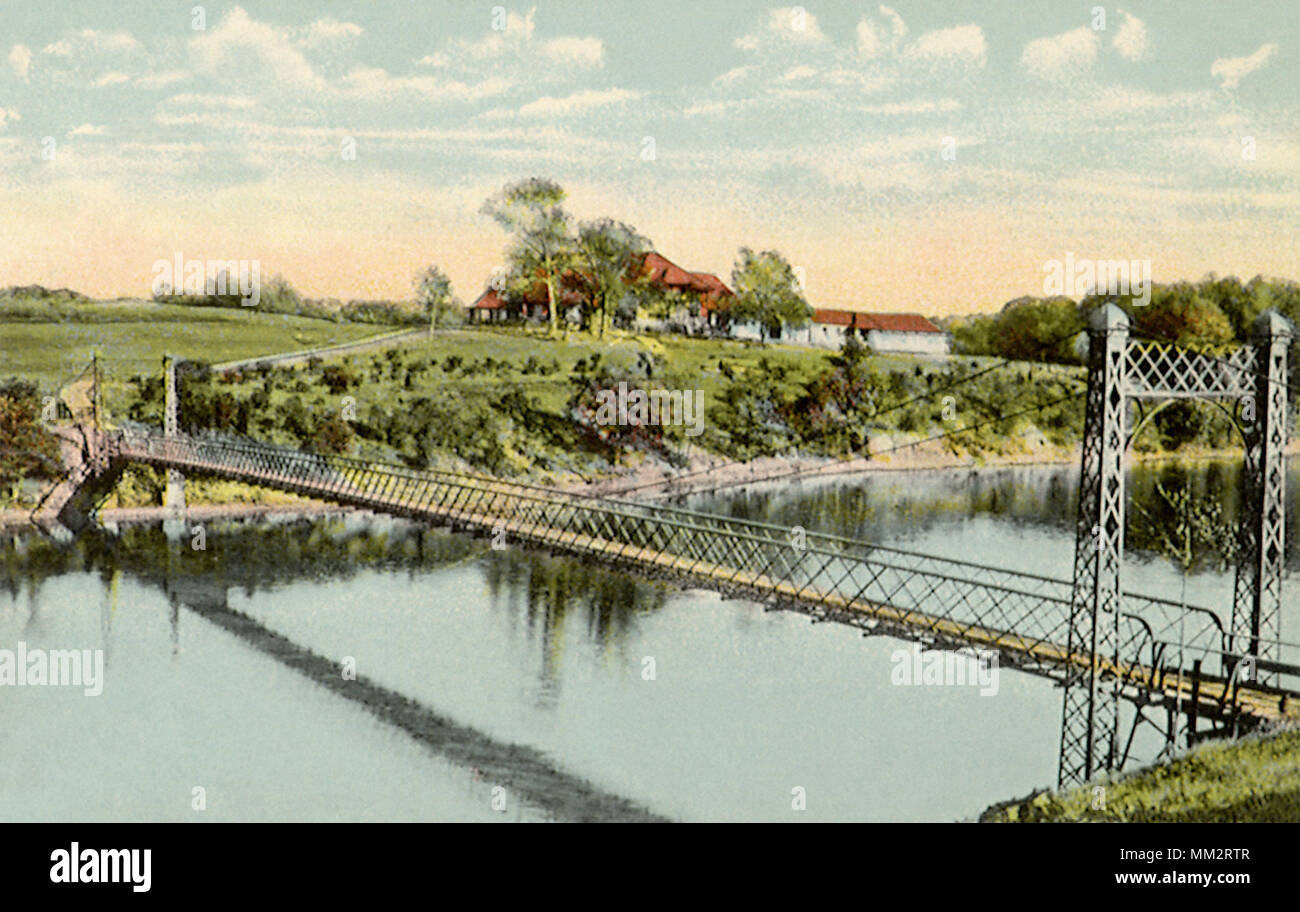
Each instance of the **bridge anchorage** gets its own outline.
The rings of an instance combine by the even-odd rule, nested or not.
[[[995,652],[1000,663],[1065,686],[1059,784],[1067,787],[1128,762],[1140,726],[1158,725],[1172,743],[1181,731],[1194,740],[1198,718],[1226,733],[1277,720],[1300,721],[1300,648],[1278,640],[1282,544],[1282,445],[1285,440],[1285,345],[1290,327],[1270,316],[1254,347],[1220,359],[1131,342],[1123,312],[1111,306],[1094,316],[1074,582],[809,531],[797,541],[786,527],[632,500],[583,495],[471,473],[428,470],[281,448],[246,440],[180,434],[175,417],[175,380],[171,380],[166,431],[104,428],[86,412],[74,427],[59,428],[69,473],[32,516],[80,529],[93,525],[96,506],[128,464],[136,463],[179,475],[220,477],[478,534],[507,536],[512,543],[570,555],[838,623],[940,649]],[[1122,455],[1130,438],[1124,422],[1128,399],[1208,394],[1239,397],[1244,391],[1257,399],[1257,422],[1247,430],[1248,504],[1242,523],[1244,548],[1230,633],[1215,612],[1121,589],[1124,494]],[[1132,729],[1124,740],[1119,736],[1120,700],[1133,707]]]

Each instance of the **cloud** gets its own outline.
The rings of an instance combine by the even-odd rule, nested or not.
[[[1144,59],[1149,54],[1150,44],[1146,27],[1142,20],[1121,9],[1120,14],[1123,18],[1112,42],[1112,46],[1124,59],[1134,62]]]
[[[235,6],[215,29],[190,41],[191,58],[201,73],[236,84],[261,83],[268,86],[289,89],[324,90],[325,83],[287,33],[267,24],[253,20],[242,7]]]
[[[590,69],[602,66],[604,50],[602,42],[594,37],[563,36],[542,43],[539,49],[541,56],[557,64],[578,69]]]
[[[355,23],[345,22],[329,17],[325,17],[310,24],[301,31],[296,43],[305,48],[314,49],[339,45],[359,37],[364,33],[364,29]]]
[[[496,76],[467,83],[429,75],[396,76],[381,68],[358,66],[350,70],[338,83],[337,92],[343,96],[366,99],[391,98],[395,96],[407,94],[445,101],[469,101],[500,94],[511,88],[508,80]]]
[[[1064,83],[1085,77],[1090,73],[1097,58],[1100,42],[1092,28],[1084,26],[1061,34],[1032,40],[1025,45],[1020,60],[1021,67],[1033,77],[1051,82]]]
[[[190,74],[182,70],[167,70],[161,72],[146,74],[136,78],[135,85],[148,89],[163,88],[188,78]]]
[[[987,47],[982,28],[973,24],[937,30],[922,34],[915,42],[904,50],[902,58],[934,66],[939,65],[956,64],[978,69],[984,67],[987,59]]]
[[[72,129],[68,135],[69,137],[88,136],[102,136],[108,134],[108,128],[103,125],[93,125],[88,123],[84,123]]]
[[[130,81],[130,77],[126,74],[119,71],[110,71],[105,73],[91,82],[91,87],[98,88],[125,83]]]
[[[324,18],[303,29],[280,28],[254,19],[243,9],[235,6],[215,30],[190,41],[191,58],[197,71],[233,88],[239,96],[290,96],[314,101],[341,99],[391,101],[405,95],[435,100],[465,101],[501,93],[509,87],[508,81],[494,73],[485,79],[478,67],[473,81],[452,80],[429,74],[405,75],[392,73],[380,67],[355,65],[338,78],[327,78],[304,53],[304,48],[324,41],[347,40],[360,34],[359,26]]]
[[[908,27],[897,12],[891,8],[883,5],[878,8],[882,16],[889,21],[887,25],[875,23],[865,17],[857,24],[857,34],[858,52],[864,59],[875,59],[886,55],[898,52],[908,32]]]
[[[415,62],[419,65],[480,77],[485,65],[491,65],[494,73],[521,85],[543,79],[553,79],[572,72],[599,69],[604,65],[604,44],[598,37],[566,35],[546,40],[535,39],[535,7],[523,15],[513,12],[507,13],[501,30],[494,30],[477,40],[453,39],[442,49]]]
[[[42,49],[43,53],[59,57],[81,57],[91,54],[125,56],[136,54],[143,50],[142,44],[129,33],[124,31],[108,33],[89,29],[84,29],[66,36]]]
[[[613,88],[604,90],[587,90],[576,92],[565,97],[543,97],[522,106],[517,113],[523,117],[555,117],[570,116],[594,109],[642,98],[641,93],[622,89]],[[499,112],[491,112],[495,116]]]
[[[949,98],[940,99],[920,99],[904,102],[895,102],[864,106],[860,109],[866,113],[889,116],[925,114],[932,113],[948,113],[961,110],[963,105],[955,99]]]
[[[147,64],[148,57],[143,45],[127,31],[104,32],[91,29],[84,29],[66,34],[41,48],[39,64],[42,73],[48,73],[51,81],[58,84],[98,87],[130,81],[132,74],[141,73]],[[24,65],[24,70],[31,68],[33,62],[29,56]],[[14,62],[11,51],[11,67]]]
[[[808,12],[802,7],[785,7],[768,10],[759,23],[752,31],[736,39],[733,44],[738,48],[750,52],[819,46],[829,43],[814,15]]]
[[[8,65],[17,77],[25,82],[29,82],[30,69],[32,58],[32,51],[24,45],[13,45],[7,58]]]
[[[1220,79],[1222,88],[1228,90],[1236,88],[1244,78],[1262,67],[1270,60],[1277,50],[1277,45],[1267,42],[1249,56],[1237,58],[1221,58],[1214,61],[1211,67],[1211,76]]]
[[[890,7],[880,6],[881,22],[865,17],[857,24],[857,55],[860,59],[878,63],[901,62],[930,72],[953,66],[975,69],[983,68],[987,61],[987,46],[981,26],[971,24],[939,29],[923,33],[908,44],[909,28],[898,13]]]
[[[167,99],[166,104],[207,109],[241,110],[251,108],[255,106],[254,100],[245,96],[238,96],[190,93],[182,93]]]

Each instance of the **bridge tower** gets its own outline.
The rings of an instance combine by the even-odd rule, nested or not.
[[[1132,437],[1128,421],[1131,401],[1161,400],[1156,409],[1179,398],[1231,399],[1241,407],[1242,419],[1235,420],[1245,443],[1240,544],[1229,647],[1237,656],[1274,657],[1278,648],[1285,519],[1283,450],[1287,439],[1287,349],[1293,330],[1289,322],[1272,310],[1263,314],[1254,325],[1252,343],[1220,358],[1157,343],[1132,341],[1128,316],[1112,302],[1094,311],[1089,318],[1088,388],[1081,465],[1074,573],[1068,642],[1070,652],[1092,657],[1088,667],[1072,666],[1066,678],[1058,783],[1060,787],[1076,786],[1115,766],[1119,748],[1118,709],[1120,682],[1111,671],[1118,655],[1126,497],[1123,458]]]
[[[166,437],[173,437],[179,432],[178,412],[177,357],[173,355],[163,355],[163,364],[165,384],[164,431]],[[183,519],[186,510],[184,476],[178,470],[168,469],[164,503],[169,520],[176,521]]]

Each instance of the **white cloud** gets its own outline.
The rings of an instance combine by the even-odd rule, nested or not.
[[[1267,42],[1251,55],[1245,57],[1216,59],[1211,66],[1211,75],[1221,80],[1221,87],[1226,90],[1235,89],[1244,78],[1262,67],[1270,60],[1277,50],[1277,45]]]
[[[865,106],[860,109],[867,113],[891,116],[936,113],[948,113],[963,109],[962,104],[955,99],[949,98],[940,99],[922,99],[905,102],[896,102]]]
[[[411,94],[431,99],[450,101],[467,101],[504,93],[510,86],[509,81],[499,77],[487,78],[468,83],[427,75],[396,76],[381,68],[358,66],[350,70],[339,82],[338,91],[345,96],[360,98],[391,98],[398,95]]]
[[[827,39],[813,14],[808,12],[802,7],[785,7],[768,10],[754,30],[734,40],[735,47],[748,51],[758,51],[817,46],[827,44]]]
[[[542,43],[539,50],[542,56],[557,64],[578,69],[590,69],[602,66],[604,50],[602,42],[594,37],[562,36]]]
[[[143,45],[127,31],[107,32],[87,29],[66,34],[41,48],[39,65],[42,73],[48,72],[51,81],[58,84],[86,87],[99,87],[130,81],[132,74],[140,73],[146,65],[148,57]]]
[[[241,7],[235,6],[213,30],[190,41],[191,54],[198,71],[224,81],[239,84],[259,82],[271,87],[324,90],[324,83],[303,54],[286,33],[267,24],[255,21]]]
[[[614,88],[605,90],[586,90],[577,92],[565,97],[543,97],[522,106],[518,112],[521,117],[548,117],[569,116],[590,110],[640,98],[640,93],[627,90]]]
[[[879,7],[880,15],[888,21],[887,25],[872,22],[869,18],[864,17],[857,25],[858,50],[860,55],[867,59],[875,59],[889,53],[898,53],[908,32],[908,27],[897,12],[891,8],[883,5]]]
[[[256,104],[252,99],[245,96],[237,96],[191,93],[181,93],[166,100],[168,104],[199,107],[207,109],[221,109],[232,110],[247,109],[252,107]]]
[[[28,83],[32,56],[31,49],[23,45],[13,45],[7,58],[8,65],[17,77],[23,81]]]
[[[188,78],[189,74],[182,70],[168,70],[155,73],[147,74],[136,78],[135,85],[145,89],[163,88]]]
[[[1058,35],[1035,39],[1025,45],[1020,60],[1021,67],[1034,77],[1048,81],[1061,83],[1073,81],[1089,74],[1096,60],[1100,43],[1092,28],[1085,26]]]
[[[971,24],[945,28],[923,33],[910,43],[906,40],[909,33],[908,26],[893,8],[880,6],[881,22],[865,17],[857,24],[857,54],[861,59],[876,61],[898,60],[931,71],[941,67],[956,66],[978,69],[985,67],[987,59],[987,46],[981,26]]]
[[[518,83],[535,82],[538,78],[551,79],[568,72],[598,69],[604,64],[604,45],[599,38],[592,36],[560,36],[546,40],[535,40],[535,7],[523,15],[513,12],[507,13],[504,30],[494,30],[477,40],[454,39],[445,48],[415,61],[420,65],[480,76],[486,63],[492,65],[494,73]]]
[[[817,69],[805,65],[789,68],[778,80],[780,82],[789,82],[807,79],[817,75]]]
[[[302,47],[312,49],[335,45],[346,42],[361,36],[364,32],[363,28],[355,23],[345,22],[329,17],[325,17],[312,23],[302,30],[297,42]]]
[[[125,83],[130,81],[130,77],[126,74],[119,71],[110,71],[103,74],[91,82],[91,87],[98,88]]]
[[[394,74],[380,67],[356,64],[335,80],[319,72],[303,51],[305,41],[356,37],[359,27],[331,19],[320,20],[303,30],[280,28],[255,20],[241,7],[234,7],[217,28],[190,41],[191,56],[198,72],[234,88],[242,96],[308,96],[314,100],[341,98],[389,101],[405,95],[435,100],[465,101],[500,93],[509,88],[509,81],[494,73],[484,79],[481,67],[476,69],[474,81],[458,81],[427,74],[409,75]]]
[[[81,57],[90,53],[121,56],[127,56],[143,51],[142,45],[130,33],[123,31],[109,33],[89,29],[85,29],[66,36],[42,49],[43,53],[60,57]]]
[[[78,126],[71,130],[68,135],[69,137],[88,136],[102,136],[108,134],[108,128],[103,125],[94,125],[87,123]]]
[[[987,58],[987,46],[982,29],[977,25],[971,24],[932,31],[921,35],[903,53],[904,59],[920,62],[930,65],[957,64],[979,69],[985,65]]]
[[[1142,20],[1121,9],[1122,21],[1112,41],[1112,46],[1126,60],[1137,62],[1149,55],[1150,44],[1146,27]]]
[[[723,87],[742,82],[755,75],[759,70],[758,66],[749,65],[733,68],[717,76],[713,81],[713,85]]]

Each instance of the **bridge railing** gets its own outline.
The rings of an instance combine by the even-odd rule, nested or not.
[[[928,630],[937,639],[1010,648],[1015,654],[1050,663],[1061,659],[1068,629],[1070,595],[1068,582],[969,562],[931,556],[815,532],[801,532],[770,524],[626,500],[610,500],[467,473],[415,469],[336,456],[309,453],[248,442],[127,431],[113,438],[122,455],[195,474],[217,474],[411,516],[437,516],[489,529],[498,524],[523,537],[708,582],[718,587],[739,589],[868,626],[909,631]],[[1154,665],[1175,604],[1134,596],[1137,611],[1126,611],[1121,620],[1121,656],[1126,661]],[[1190,641],[1207,651],[1221,648],[1222,627],[1210,612],[1193,613]]]

